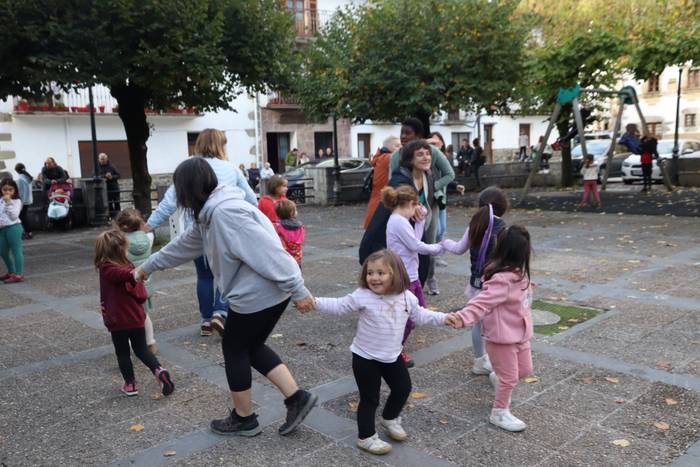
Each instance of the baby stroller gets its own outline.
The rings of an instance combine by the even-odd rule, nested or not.
[[[49,200],[49,204],[47,212],[47,223],[49,228],[56,227],[61,227],[67,230],[71,225],[71,197],[73,193],[73,186],[69,179],[66,182],[53,184],[49,189],[48,194]]]

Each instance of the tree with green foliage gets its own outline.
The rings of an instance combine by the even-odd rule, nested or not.
[[[290,15],[281,8],[277,0],[139,0],[79,0],[48,2],[37,0],[0,0],[0,95],[31,96],[46,96],[58,90],[80,89],[96,84],[107,85],[119,106],[119,114],[126,132],[133,176],[135,205],[146,215],[151,211],[150,193],[151,183],[147,162],[147,142],[150,131],[144,108],[163,110],[175,107],[195,107],[201,111],[228,108],[235,97],[242,92],[264,91],[268,86],[284,86],[290,77],[295,33]]]
[[[491,1],[444,0],[425,2],[406,0],[384,0],[346,9],[335,15],[312,44],[303,51],[302,66],[296,80],[294,91],[308,114],[321,119],[333,114],[360,122],[370,119],[376,121],[396,121],[409,116],[418,117],[429,129],[429,118],[433,113],[458,109],[493,112],[507,112],[513,96],[515,78],[522,72],[522,50],[526,34],[525,25],[512,16],[518,4],[517,0]]]

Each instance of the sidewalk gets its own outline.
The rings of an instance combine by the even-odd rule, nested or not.
[[[543,466],[614,465],[700,465],[700,297],[696,285],[700,278],[700,245],[696,219],[598,215],[516,210],[506,220],[528,226],[536,249],[532,270],[536,299],[596,307],[605,311],[599,317],[551,336],[533,339],[535,379],[517,386],[512,411],[529,424],[524,433],[508,433],[486,423],[494,393],[486,377],[469,374],[472,359],[469,332],[432,327],[416,328],[407,347],[417,364],[411,371],[414,391],[402,417],[410,440],[395,445],[391,455],[375,458],[355,448],[356,431],[354,412],[358,396],[351,369],[349,348],[357,318],[286,312],[268,342],[285,360],[302,387],[312,388],[322,402],[295,434],[282,438],[276,433],[285,413],[280,395],[255,374],[253,396],[264,431],[253,439],[219,437],[208,432],[210,419],[225,416],[230,407],[219,337],[199,338],[193,265],[154,275],[154,323],[161,361],[172,371],[177,390],[170,398],[158,398],[157,385],[142,364],[135,362],[141,393],[136,399],[119,395],[120,377],[110,340],[99,315],[97,277],[91,262],[95,230],[40,235],[26,244],[28,282],[0,287],[0,465],[108,465],[365,466],[536,465]],[[307,227],[303,276],[316,296],[338,296],[356,288],[363,205],[332,208],[300,207],[300,217]],[[461,307],[468,263],[464,257],[446,256],[448,266],[436,268],[442,295],[427,298],[431,307],[446,311]],[[462,208],[449,208],[448,237],[461,238],[468,213]]]

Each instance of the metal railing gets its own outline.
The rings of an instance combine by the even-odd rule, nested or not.
[[[325,10],[307,9],[293,10],[287,10],[293,16],[297,38],[309,38],[313,36],[329,21],[333,14],[333,11]]]

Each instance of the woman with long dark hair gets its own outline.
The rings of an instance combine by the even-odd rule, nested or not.
[[[265,342],[291,300],[300,310],[307,311],[313,307],[313,298],[306,288],[297,263],[284,249],[272,224],[260,210],[245,201],[243,192],[236,188],[219,184],[216,175],[210,165],[202,158],[192,158],[178,165],[173,177],[178,207],[191,211],[194,222],[189,228],[152,256],[136,272],[136,276],[142,278],[154,271],[172,268],[201,256],[205,257],[211,269],[223,299],[230,307],[222,342],[226,373],[234,407],[228,417],[210,422],[212,431],[224,435],[255,436],[261,432],[251,401],[252,367],[262,374],[278,388],[285,398],[288,416],[278,432],[283,435],[291,433],[305,418],[317,402],[318,397],[299,388],[289,370],[279,357]]]
[[[15,166],[15,170],[18,175],[16,182],[18,187],[19,195],[22,202],[22,209],[20,215],[20,219],[24,232],[23,239],[27,240],[32,238],[33,236],[27,217],[29,206],[33,204],[33,196],[32,187],[33,177],[28,173],[24,164],[18,162]]]

